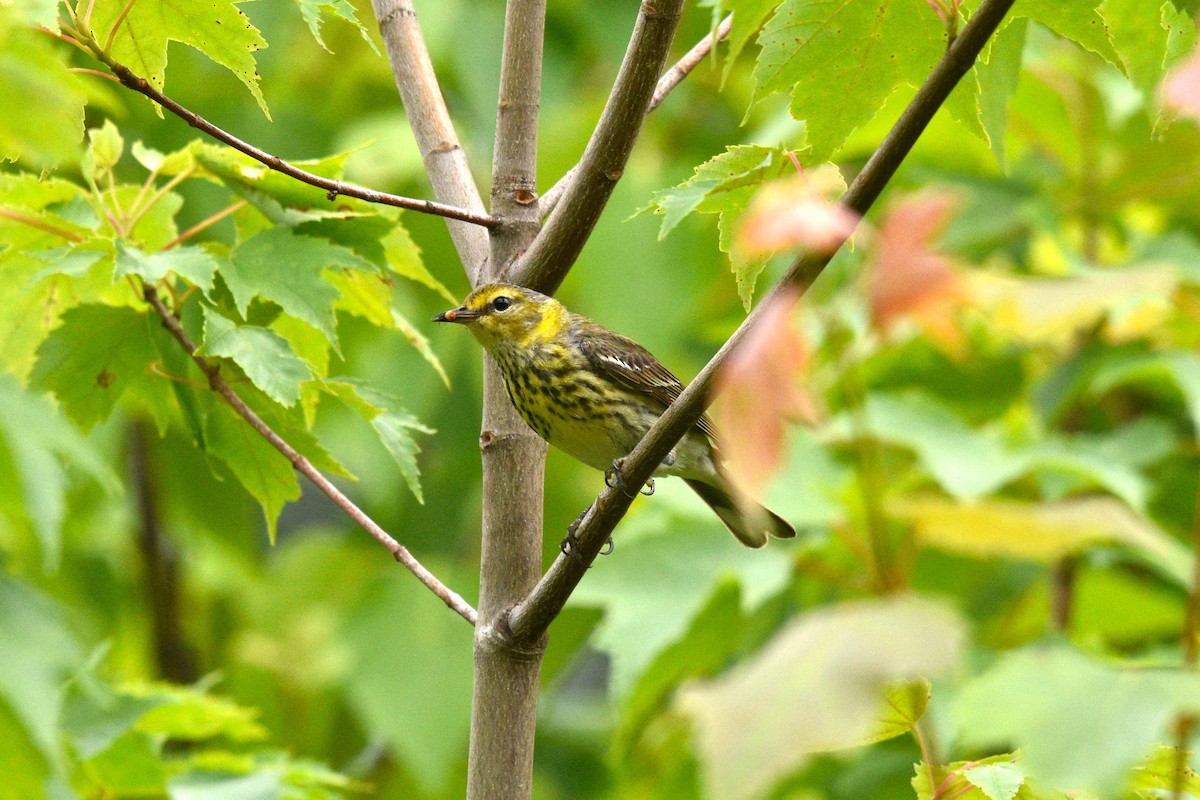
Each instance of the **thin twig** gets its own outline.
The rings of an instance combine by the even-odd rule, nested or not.
[[[121,84],[147,97],[170,111],[193,127],[266,165],[270,168],[310,185],[326,190],[328,199],[332,202],[339,195],[357,198],[368,202],[396,207],[458,220],[487,228],[493,227],[498,221],[490,215],[432,201],[415,199],[377,191],[325,177],[306,171],[227,132],[163,94],[149,82],[102,52],[93,50],[92,54],[108,66]]]
[[[186,351],[206,377],[212,390],[219,394],[241,417],[289,461],[297,471],[305,476],[351,518],[389,551],[392,555],[450,608],[474,626],[477,616],[475,610],[459,595],[441,582],[412,555],[409,550],[399,543],[338,489],[300,453],[284,440],[257,415],[230,386],[220,373],[219,366],[211,360],[197,354],[197,346],[183,329],[178,319],[165,305],[154,288],[148,285],[143,288],[143,296],[161,318],[164,326]]]
[[[119,13],[115,21],[106,38],[103,49],[106,53],[110,50],[116,34],[137,1],[138,0],[128,0]],[[89,4],[89,17],[91,8]]]
[[[901,116],[844,195],[842,204],[862,217],[869,210],[949,94],[974,63],[985,44],[1003,20],[1015,0],[984,0],[951,48],[942,57]],[[797,259],[764,300],[750,314],[695,379],[658,419],[623,463],[625,485],[641,485],[703,414],[718,370],[777,299],[786,292],[805,293],[832,258],[832,253],[823,255],[806,254]],[[559,557],[524,602],[509,613],[509,632],[517,644],[539,638],[561,609],[634,499],[619,489],[608,488],[599,495],[576,532],[578,557]]]
[[[716,43],[727,38],[732,27],[733,18],[732,14],[725,17],[714,32],[709,34],[699,41],[678,61],[661,76],[657,84],[649,105],[648,112],[656,110],[675,87],[709,54]],[[578,164],[567,171],[539,200],[539,213],[542,218],[549,216],[557,205],[578,168]]]
[[[114,75],[102,71],[89,68],[79,67],[72,67],[67,69],[68,72],[91,75],[97,77],[119,84],[120,82]]]
[[[215,224],[221,220],[245,207],[249,204],[247,200],[240,200],[195,224],[164,245],[161,249],[165,251],[174,248],[189,238]]]
[[[0,217],[8,218],[31,227],[53,234],[74,242],[83,242],[85,238],[71,231],[62,229],[32,217],[0,207]]]
[[[377,20],[394,77],[414,137],[435,195],[440,201],[484,215],[484,206],[437,81],[412,0],[372,0],[372,8]],[[489,244],[487,233],[476,226],[447,222],[447,227],[468,277],[474,282],[481,266],[487,260]]]
[[[643,2],[629,45],[605,107],[586,148],[558,206],[528,250],[511,271],[509,278],[515,283],[549,293],[556,289],[584,246],[624,170],[646,115],[681,15],[683,0],[656,0]]]

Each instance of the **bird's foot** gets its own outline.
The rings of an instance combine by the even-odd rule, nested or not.
[[[589,506],[567,527],[567,535],[560,541],[560,550],[566,556],[582,562],[583,557],[579,547],[580,543],[576,535],[579,527],[590,508]],[[609,536],[605,546],[598,554],[605,555],[612,553],[615,547],[612,537]]]
[[[636,494],[629,494],[626,490],[626,485],[623,477],[621,473],[624,457],[613,460],[611,468],[604,473],[606,485],[611,488],[618,488],[628,497],[632,499],[636,497]],[[645,496],[650,496],[654,494],[655,488],[654,478],[650,478],[645,484],[639,493]]]

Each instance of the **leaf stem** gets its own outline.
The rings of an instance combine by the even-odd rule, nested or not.
[[[249,204],[247,200],[240,200],[192,226],[164,245],[161,249],[165,251],[174,248],[192,236],[202,231],[230,215],[237,212]]]
[[[116,34],[135,4],[139,0],[127,0],[126,4],[123,6],[107,36],[103,48],[105,53],[109,52]],[[85,23],[90,22],[90,13],[93,5],[89,1],[88,14]]]
[[[61,237],[77,243],[85,241],[84,237],[70,231],[63,229],[29,216],[0,207],[0,216]]]

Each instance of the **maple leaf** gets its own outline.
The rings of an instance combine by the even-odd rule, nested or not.
[[[860,219],[858,215],[830,198],[844,191],[844,182],[835,167],[828,166],[767,185],[757,196],[746,215],[739,230],[738,243],[743,252],[751,256],[799,247],[822,253],[832,253],[852,234]]]
[[[715,392],[717,397],[713,412],[727,469],[734,482],[746,495],[757,496],[782,465],[786,441],[786,423],[796,420],[815,422],[817,416],[816,405],[811,395],[798,384],[798,378],[806,372],[811,350],[792,325],[793,313],[800,295],[792,289],[771,301],[745,339],[732,353],[717,376]]]
[[[923,193],[906,200],[891,209],[877,232],[867,273],[867,287],[873,324],[881,331],[886,332],[902,319],[912,319],[932,337],[949,346],[959,344],[961,337],[953,322],[951,311],[965,296],[960,280],[945,255],[934,250],[932,242],[944,225],[955,203],[954,196],[940,193]]]
[[[1162,84],[1162,96],[1166,105],[1184,115],[1200,121],[1200,49],[1187,60],[1171,71]]]

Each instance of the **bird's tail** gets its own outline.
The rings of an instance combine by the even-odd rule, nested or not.
[[[750,500],[738,501],[724,488],[694,479],[684,480],[716,514],[727,528],[742,544],[752,548],[761,548],[767,543],[768,535],[778,538],[794,538],[796,534],[795,527],[771,510]]]

